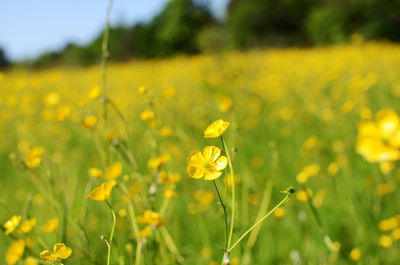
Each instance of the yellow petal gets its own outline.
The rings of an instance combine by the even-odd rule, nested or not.
[[[105,190],[104,190],[103,186],[99,186],[93,190],[92,191],[88,196],[88,198],[93,200],[101,202],[105,200],[106,198]]]
[[[107,179],[113,179],[117,178],[121,175],[122,171],[122,163],[118,162],[116,162],[111,165],[112,166],[107,167],[105,173],[104,177]]]
[[[189,166],[188,168],[187,166],[187,172],[190,177],[197,179],[199,179],[203,177],[205,173],[205,169],[196,167]]]
[[[190,153],[187,159],[187,162],[189,166],[193,166],[198,167],[202,166],[204,162],[204,159],[202,155],[199,151],[194,151]]]
[[[43,260],[51,262],[54,261],[58,260],[57,259],[49,250],[44,250],[46,251],[42,251],[40,254],[40,256]]]
[[[212,180],[216,179],[221,176],[222,172],[217,171],[215,172],[206,172],[204,178],[206,180]]]
[[[70,256],[72,252],[71,248],[67,247],[62,243],[56,243],[54,246],[54,254],[57,259],[66,259]]]
[[[216,163],[215,169],[218,171],[225,169],[225,166],[226,168],[228,162],[226,157],[224,156],[220,156],[222,157],[219,157],[215,163]]]
[[[207,138],[214,138],[218,137],[223,134],[230,124],[230,122],[224,121],[222,119],[218,119],[220,120],[217,120],[207,127],[207,128],[204,132],[204,137]]]
[[[25,246],[25,241],[23,240],[17,240],[10,245],[6,253],[5,259],[8,265],[12,265],[18,262],[18,261],[22,256],[24,252]]]
[[[215,161],[217,159],[221,152],[221,151],[222,150],[215,146],[206,146],[203,150],[203,156],[205,160],[210,161]]]

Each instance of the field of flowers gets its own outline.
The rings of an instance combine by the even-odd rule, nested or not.
[[[0,168],[0,219],[2,230],[0,238],[0,264],[116,264],[120,265],[169,264],[327,264],[399,264],[400,215],[399,200],[400,168],[396,165],[400,152],[400,46],[386,43],[364,43],[355,37],[353,44],[309,49],[276,49],[143,61],[109,64],[103,77],[98,66],[81,69],[55,69],[43,71],[14,70],[0,74]]]

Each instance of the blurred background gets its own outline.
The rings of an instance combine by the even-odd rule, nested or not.
[[[305,0],[164,0],[139,1],[115,0],[111,18],[110,60],[124,61],[134,58],[150,58],[171,56],[177,54],[191,54],[239,49],[294,46],[303,47],[332,44],[347,42],[356,35],[366,40],[382,40],[396,42],[400,40],[400,0],[323,0],[319,1]],[[53,1],[47,0],[33,1],[1,1],[0,6],[0,67],[4,68],[13,64],[28,66],[34,68],[44,68],[61,65],[68,66],[85,66],[98,63],[108,1]]]

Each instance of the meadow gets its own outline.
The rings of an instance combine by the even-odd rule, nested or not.
[[[400,231],[399,192],[400,172],[396,162],[400,157],[400,120],[399,116],[400,80],[400,46],[388,43],[365,43],[356,35],[351,44],[305,49],[298,48],[257,50],[108,64],[106,76],[102,76],[99,66],[84,68],[60,68],[33,72],[22,68],[0,73],[0,157],[0,222],[4,231],[0,237],[0,264],[116,264],[120,265],[179,264],[215,265],[220,264],[398,264]],[[202,150],[206,146],[215,146],[230,160],[234,171],[233,176],[227,160],[221,160],[220,176],[214,175],[215,181],[205,179],[189,168],[195,150]],[[230,251],[229,261],[223,258],[232,219],[232,205],[235,211],[230,246],[253,224],[274,208],[266,220],[254,229]],[[222,127],[223,138],[204,138],[204,132],[209,125],[220,119],[231,123]],[[219,188],[222,203],[227,210],[226,225],[222,206],[214,185]],[[287,189],[290,185],[296,192],[290,195]],[[289,199],[276,208],[286,195]]]

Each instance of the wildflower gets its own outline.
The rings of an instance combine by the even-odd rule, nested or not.
[[[50,250],[45,250],[40,253],[40,257],[44,260],[51,263],[56,262],[60,262],[63,260],[68,258],[72,253],[72,252],[71,248],[67,247],[66,247],[64,243],[56,243],[53,248],[53,250],[54,254],[49,251]]]
[[[379,245],[382,247],[387,248],[391,246],[392,244],[392,238],[390,236],[386,235],[382,235],[379,240]]]
[[[17,240],[10,245],[6,253],[5,259],[8,265],[12,265],[18,262],[22,256],[24,252],[25,246],[25,241],[23,240]]]
[[[150,170],[151,169],[155,171],[158,170],[170,159],[170,155],[167,153],[155,158],[148,161],[147,166]]]
[[[397,228],[393,230],[391,234],[393,241],[396,241],[400,239],[400,228]]]
[[[49,219],[42,227],[42,231],[45,232],[51,232],[55,230],[58,226],[59,225],[59,221],[58,218],[52,218],[54,219]]]
[[[100,87],[97,85],[93,85],[89,91],[88,94],[88,98],[90,99],[94,99],[99,97],[100,95]]]
[[[213,146],[206,146],[203,150],[203,152],[198,151],[194,151],[190,153],[187,159],[188,166],[187,169],[187,173],[193,178],[199,179],[204,177],[205,180],[212,180],[216,179],[221,176],[222,172],[221,172],[227,165],[227,158],[221,154],[221,150],[217,147]]]
[[[31,218],[33,219],[25,220],[25,221],[21,223],[20,228],[23,233],[28,233],[33,230],[33,229],[36,225],[36,218]]]
[[[169,184],[171,185],[175,184],[180,181],[181,177],[182,176],[178,173],[173,173],[169,174],[164,171],[161,171],[159,175],[159,179],[161,183],[165,184]]]
[[[170,189],[166,189],[163,193],[163,197],[166,198],[171,198],[176,197],[178,196],[176,192],[174,190]]]
[[[47,93],[46,99],[46,103],[49,105],[54,105],[58,104],[59,100],[59,95],[57,93],[53,92],[52,92],[48,94]]]
[[[386,232],[394,229],[399,225],[396,218],[394,217],[391,218],[382,220],[379,224],[379,230],[383,232]]]
[[[32,257],[29,257],[24,260],[24,265],[37,265],[39,264],[37,260]]]
[[[353,249],[352,249],[349,255],[349,258],[354,261],[358,261],[360,259],[362,252],[361,254],[361,250],[357,247]]]
[[[230,110],[232,106],[232,100],[228,97],[224,97],[219,100],[218,109],[222,112],[226,112]]]
[[[94,127],[97,121],[97,120],[96,116],[92,115],[88,115],[90,116],[86,116],[83,120],[82,124],[85,128],[90,129]]]
[[[166,100],[170,99],[175,96],[176,92],[176,89],[172,86],[171,86],[166,89],[164,91],[163,95]]]
[[[320,170],[320,166],[317,164],[310,164],[312,165],[308,165],[296,176],[296,180],[300,183],[305,183],[310,178],[308,177],[314,176],[318,174]]]
[[[143,85],[141,85],[138,89],[139,93],[142,94],[146,94],[147,92],[147,88]]]
[[[149,121],[153,120],[154,116],[155,116],[153,111],[149,110],[145,110],[145,111],[141,113],[140,118],[145,121]]]
[[[99,187],[95,188],[88,196],[89,199],[95,200],[101,202],[102,202],[109,199],[107,198],[109,198],[113,187],[116,186],[117,182],[113,180],[113,181],[106,182],[102,183]]]
[[[29,168],[36,168],[40,165],[41,161],[41,155],[42,155],[44,151],[43,147],[37,146],[29,150],[25,155],[25,165]]]
[[[122,171],[122,164],[120,162],[116,162],[106,168],[104,176],[105,179],[113,179],[117,178],[121,175]]]
[[[94,167],[92,168],[90,168],[89,171],[88,170],[90,176],[94,178],[98,178],[102,176],[103,175],[103,171],[101,169]]]
[[[62,121],[64,120],[70,115],[71,111],[71,107],[69,106],[60,106],[58,109],[56,118],[57,118],[58,121]]]
[[[138,223],[142,224],[146,224],[151,225],[157,227],[161,226],[165,224],[165,222],[162,218],[159,213],[151,211],[152,210],[146,210],[143,215],[138,216],[137,219]]]
[[[9,235],[11,233],[17,228],[21,221],[21,216],[12,216],[4,225],[5,230],[6,228],[5,235]]]
[[[172,134],[172,130],[171,127],[167,126],[163,126],[165,127],[160,128],[158,132],[158,135],[162,137],[166,137],[171,135]]]
[[[151,226],[147,225],[144,229],[140,230],[139,233],[140,238],[143,238],[150,237],[152,234]]]
[[[339,170],[339,166],[338,165],[336,162],[331,162],[333,163],[330,163],[327,169],[328,174],[331,176],[333,176],[337,174]]]
[[[204,132],[204,137],[207,138],[216,138],[222,135],[230,125],[230,122],[226,121],[221,120],[223,119],[218,119],[210,125],[207,128]]]

